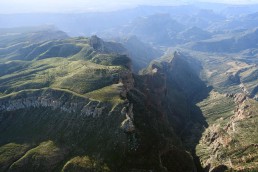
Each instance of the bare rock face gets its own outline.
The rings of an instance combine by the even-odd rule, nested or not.
[[[129,104],[131,105],[127,105],[127,107],[124,107],[121,112],[121,114],[126,116],[126,119],[121,123],[121,127],[125,133],[133,133],[135,131],[135,127],[133,123],[133,115],[134,117],[133,110],[133,104]]]
[[[234,94],[230,94],[228,93],[224,95],[227,97],[232,98],[234,97]]]
[[[209,131],[205,136],[205,140],[207,143],[209,145],[215,141],[219,136],[219,134],[215,131]]]
[[[235,103],[243,103],[243,101],[247,98],[245,94],[241,93],[236,94],[234,95],[234,99]]]
[[[227,135],[225,135],[223,131],[219,125],[213,125],[205,132],[204,139],[202,141],[211,148],[212,152],[215,154],[220,147],[227,147],[232,140],[232,138]]]
[[[98,117],[102,115],[104,110],[108,107],[103,103],[98,102],[94,101],[90,101],[87,105],[83,106],[84,107],[80,110],[81,114],[81,115],[86,116]]]
[[[131,133],[135,131],[135,128],[133,122],[130,118],[128,118],[122,122],[121,127],[124,131],[124,132],[129,133]]]
[[[234,100],[237,105],[236,110],[235,108],[235,113],[231,118],[232,125],[234,125],[235,122],[248,118],[250,118],[252,114],[253,113],[249,111],[251,105],[249,101],[249,98],[243,93],[239,93],[234,95]],[[233,129],[234,131],[234,126]]]
[[[13,111],[23,109],[46,107],[50,108],[54,110],[58,109],[64,112],[71,113],[78,113],[83,116],[87,117],[91,116],[92,117],[98,117],[102,115],[104,110],[108,108],[107,104],[96,101],[93,101],[85,98],[71,99],[68,100],[64,98],[63,99],[55,95],[60,94],[59,91],[49,89],[49,90],[37,95],[29,94],[25,96],[10,97],[2,98],[0,100],[0,112],[3,111]]]
[[[224,129],[230,136],[233,135],[238,132],[238,128],[239,122],[240,122],[246,119],[251,118],[252,118],[253,113],[251,109],[252,109],[252,106],[250,102],[250,98],[244,93],[237,93],[239,94],[235,94],[232,98],[234,98],[234,101],[236,105],[236,107],[234,111],[234,115],[230,117],[230,120],[227,125]]]

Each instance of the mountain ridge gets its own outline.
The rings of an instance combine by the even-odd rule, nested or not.
[[[78,46],[83,46],[80,52],[66,56],[55,51],[44,58],[35,58],[31,62],[21,54],[19,61],[6,58],[1,60],[1,65],[8,68],[11,63],[17,63],[17,67],[7,73],[2,72],[0,77],[1,83],[0,107],[1,111],[0,129],[3,133],[0,149],[3,153],[3,158],[0,154],[0,170],[14,171],[18,169],[29,171],[75,171],[79,169],[88,169],[105,171],[145,171],[149,170],[160,171],[196,171],[194,159],[191,154],[185,147],[180,137],[175,131],[179,130],[188,120],[186,116],[181,118],[184,114],[179,108],[175,111],[163,110],[162,102],[170,100],[170,95],[179,88],[168,89],[168,81],[169,71],[164,64],[156,74],[148,73],[141,75],[133,74],[131,67],[131,60],[124,54],[125,50],[120,44],[106,42],[94,35],[90,38],[71,38],[53,41],[49,49],[61,42],[69,42]],[[41,73],[52,69],[44,80],[45,85],[34,85],[35,80],[31,77]],[[84,84],[92,82],[88,90],[81,90],[81,88],[88,88],[78,83],[82,80]],[[84,54],[83,48],[92,50],[93,52]],[[62,81],[63,77],[67,87],[56,83]],[[71,75],[72,83],[68,82],[67,74]],[[181,102],[188,102],[179,94],[176,96],[182,98]],[[92,78],[98,77],[99,81],[93,82]],[[153,85],[155,78],[161,81]],[[177,59],[177,57],[173,59],[180,62],[184,57]],[[20,153],[11,151],[21,148]],[[159,100],[154,98],[158,95],[162,95]],[[100,86],[101,81],[109,81]],[[182,65],[182,70],[188,69]],[[43,42],[44,46],[50,43]],[[42,43],[35,45],[40,47]],[[90,165],[92,161],[96,165]],[[58,74],[52,77],[54,73]],[[174,154],[176,158],[170,155]],[[141,83],[145,80],[144,85]],[[12,83],[20,83],[15,85]]]

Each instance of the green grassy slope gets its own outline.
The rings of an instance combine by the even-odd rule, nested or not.
[[[7,29],[0,29],[0,58],[7,58],[7,56],[10,58],[15,58],[21,53],[29,52],[34,48],[36,47],[38,43],[50,40],[59,39],[64,39],[69,37],[63,32],[50,27],[45,27],[47,28],[27,28]]]
[[[126,117],[120,113],[125,101],[120,95],[125,89],[124,83],[129,84],[130,75],[130,59],[124,54],[125,50],[120,44],[105,42],[95,36],[88,38],[71,38],[61,39],[63,35],[51,30],[21,32],[8,30],[9,32],[1,32],[0,39],[2,44],[0,50],[1,54],[0,61],[0,100],[2,108],[0,112],[0,153],[0,171],[18,171],[67,171],[75,170],[82,165],[85,171],[88,167],[88,156],[91,163],[94,158],[94,165],[89,167],[94,170],[103,168],[105,170],[121,168],[128,168],[121,165],[124,164],[122,157],[125,153],[127,140],[126,135],[120,127],[121,124]],[[76,110],[82,105],[87,109],[83,109],[87,115],[102,108],[103,117],[96,117],[84,115]],[[74,107],[74,111],[68,110],[69,106]],[[12,105],[20,108],[10,109]]]
[[[61,171],[61,170],[69,160],[77,156],[86,156],[95,157],[96,161],[105,162],[111,169],[122,168],[124,163],[122,157],[124,154],[123,150],[126,149],[126,136],[120,128],[120,125],[123,120],[124,116],[121,116],[114,108],[114,113],[110,116],[107,115],[99,118],[83,117],[75,113],[68,113],[62,112],[48,108],[36,108],[29,110],[30,109],[1,113],[2,120],[0,129],[1,131],[1,158],[0,169],[3,170],[10,168],[11,172],[18,169],[24,171]]]
[[[71,38],[64,40],[60,40],[48,41],[27,46],[17,49],[15,57],[13,56],[13,52],[3,54],[0,60],[0,91],[2,96],[23,90],[49,88],[61,89],[71,91],[83,95],[90,92],[113,84],[114,83],[118,82],[119,75],[122,71],[126,71],[130,62],[130,60],[124,55],[119,55],[116,51],[123,52],[119,44],[110,43],[112,44],[105,43],[103,50],[94,49],[93,45],[91,45],[91,39],[85,38]],[[103,43],[101,42],[96,42],[96,45]]]

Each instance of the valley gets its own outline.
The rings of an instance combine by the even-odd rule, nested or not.
[[[257,6],[242,5],[239,11],[234,5],[201,3],[196,5],[166,6],[142,6],[114,12],[72,14],[46,14],[24,15],[8,14],[5,19],[0,13],[0,22],[4,27],[0,29],[0,172],[17,172],[21,171],[32,172],[59,171],[70,172],[84,171],[99,172],[252,172],[258,171],[258,101],[258,55]],[[45,21],[51,21],[55,25],[45,25]],[[25,27],[19,24],[18,20],[24,20]],[[7,20],[13,21],[8,24]]]

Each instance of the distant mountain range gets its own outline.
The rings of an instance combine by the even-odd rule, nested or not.
[[[53,14],[49,13],[33,14],[0,14],[0,26],[5,28],[25,26],[54,25],[72,36],[87,36],[115,28],[119,26],[125,25],[134,20],[140,17],[149,16],[160,13],[165,14],[169,14],[171,18],[189,27],[194,27],[206,28],[212,25],[212,27],[217,28],[218,26],[222,28],[232,28],[236,27],[255,26],[255,20],[250,21],[248,18],[253,16],[249,14],[256,13],[257,5],[238,5],[240,6],[226,4],[206,3],[198,3],[200,4],[175,6],[140,6],[135,8],[111,12],[104,12],[100,13],[96,12],[74,14]],[[239,25],[233,24],[235,23],[239,23]],[[216,25],[212,24],[216,23]]]
[[[250,172],[257,171],[258,153],[258,126],[258,38],[257,5],[242,5],[236,6],[221,4],[198,3],[194,5],[172,6],[145,6],[119,11],[100,13],[66,14],[20,14],[0,15],[0,53],[0,171],[45,171],[69,172],[73,171],[126,172],[242,172]]]
[[[226,33],[224,34],[219,35],[209,40],[201,41],[193,44],[192,48],[195,50],[205,51],[210,52],[239,52],[248,49],[257,48],[258,46],[257,41],[258,43],[258,30],[257,28],[249,30],[235,33],[231,36],[228,37]]]

